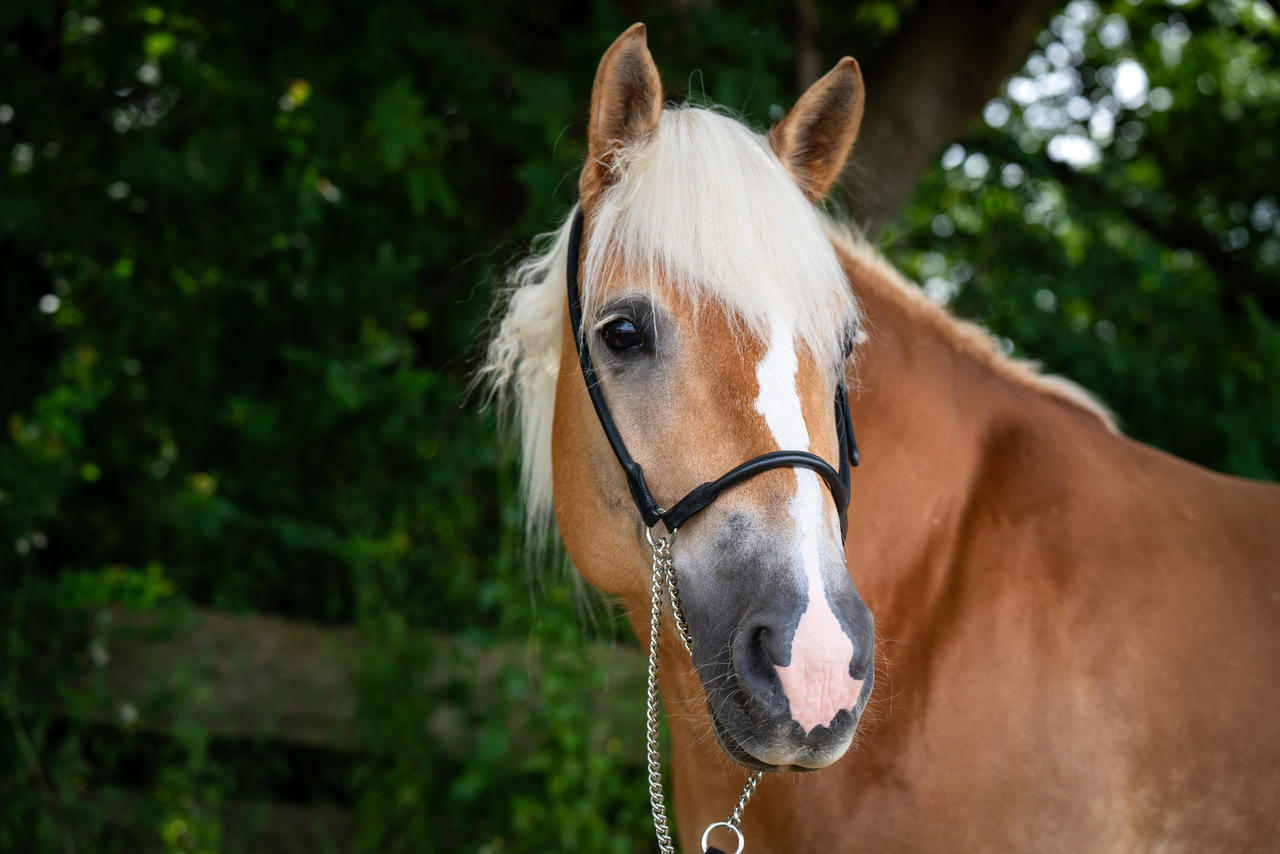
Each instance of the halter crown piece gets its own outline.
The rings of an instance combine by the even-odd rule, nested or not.
[[[710,505],[725,489],[765,471],[782,467],[808,468],[817,473],[829,487],[839,514],[842,540],[846,537],[851,468],[859,462],[844,382],[837,383],[834,406],[839,448],[838,470],[814,453],[801,450],[779,450],[753,457],[716,479],[697,486],[668,510],[660,507],[648,488],[641,466],[630,455],[604,399],[585,338],[580,291],[578,284],[580,248],[584,218],[580,207],[575,214],[569,237],[566,277],[569,312],[582,375],[597,418],[626,477],[631,496],[648,530],[646,534],[653,552],[650,636],[648,663],[646,738],[651,809],[659,848],[665,854],[675,854],[666,817],[661,778],[658,726],[657,666],[663,592],[669,597],[677,632],[686,650],[692,653],[692,640],[680,606],[671,550],[677,530],[693,516]],[[713,829],[722,828],[736,836],[735,854],[743,852],[744,839],[740,826],[742,814],[761,779],[762,771],[751,772],[730,818],[710,824],[700,837],[704,854],[726,854],[707,843]],[[660,520],[669,533],[655,539],[652,530]]]

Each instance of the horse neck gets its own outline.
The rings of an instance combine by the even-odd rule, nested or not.
[[[1022,421],[1037,410],[1061,417],[1064,404],[1011,378],[997,367],[998,358],[983,342],[971,341],[975,331],[959,325],[883,269],[884,261],[841,249],[842,261],[863,308],[869,340],[861,346],[856,374],[850,376],[852,417],[863,457],[853,474],[847,554],[850,573],[882,626],[928,625],[929,608],[948,608],[946,592],[965,568],[957,534],[977,498],[992,455],[1000,453],[998,437],[1012,421]]]

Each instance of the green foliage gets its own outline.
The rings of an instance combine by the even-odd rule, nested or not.
[[[606,672],[576,653],[588,639],[630,636],[608,613],[584,612],[570,578],[550,571],[531,587],[518,543],[513,470],[498,449],[492,418],[463,398],[491,292],[503,266],[572,204],[592,74],[601,51],[632,19],[619,7],[552,4],[274,2],[217,7],[177,3],[25,0],[0,7],[0,360],[0,610],[0,850],[244,850],[226,806],[289,800],[354,809],[360,850],[651,850],[642,770],[622,747],[639,734],[641,696],[619,699],[635,710],[636,732],[601,733],[590,700],[610,693]],[[1275,20],[1239,3],[1191,3],[1176,11],[1152,3],[1083,12],[1082,94],[1101,101],[1108,67],[1132,55],[1173,101],[1123,109],[1098,163],[1076,172],[1041,157],[1051,133],[1010,100],[1007,127],[975,129],[956,160],[931,172],[886,244],[898,262],[1014,346],[1101,393],[1133,435],[1233,473],[1277,476],[1280,348],[1274,293],[1280,220],[1271,145],[1280,108],[1274,58]],[[357,625],[371,642],[361,677],[360,756],[299,753],[268,742],[219,738],[194,721],[178,720],[167,738],[141,732],[135,708],[110,706],[98,673],[117,605],[150,611],[179,626],[192,605]],[[666,6],[649,11],[650,42],[675,96],[716,100],[763,127],[796,97],[791,26],[770,4]],[[870,71],[877,47],[910,22],[914,3],[818,4],[822,55],[858,54]],[[418,676],[436,668],[443,636],[481,647],[527,642],[548,661],[538,680],[512,666],[429,693]],[[476,747],[462,759],[432,738],[427,722],[454,699],[479,695],[493,712],[462,721]],[[1134,38],[1104,45],[1100,28],[1118,18]],[[1196,32],[1171,63],[1164,55],[1178,39],[1177,15]],[[507,726],[508,711],[520,707],[538,740]]]
[[[120,805],[151,842],[175,851],[235,848],[219,809],[234,800],[287,797],[356,807],[361,847],[380,851],[470,848],[633,850],[650,844],[640,771],[618,753],[596,754],[582,738],[592,722],[581,692],[597,690],[603,675],[562,652],[541,680],[532,724],[551,736],[531,755],[500,723],[505,705],[530,702],[528,674],[501,672],[476,757],[460,762],[426,737],[423,723],[444,698],[405,688],[433,666],[432,636],[458,634],[481,646],[508,638],[576,651],[587,637],[617,633],[610,619],[587,630],[568,579],[547,580],[534,599],[513,537],[512,471],[500,462],[491,417],[464,402],[464,390],[496,270],[571,203],[586,95],[601,47],[629,21],[610,8],[566,33],[573,9],[453,3],[273,3],[227,7],[87,3],[6,5],[0,42],[0,153],[0,258],[7,275],[0,297],[0,340],[8,381],[0,385],[0,567],[13,598],[5,649],[6,768],[0,849],[136,850],[138,840],[109,820]],[[331,782],[308,781],[273,744],[230,744],[192,723],[146,751],[98,685],[82,684],[110,630],[84,618],[110,604],[157,610],[171,601],[335,623],[354,621],[374,640],[361,695],[363,759]],[[779,94],[789,50],[780,29],[763,18],[710,10],[651,22],[676,40],[662,49],[691,67],[711,50],[726,68],[706,81],[720,98],[762,114]]]

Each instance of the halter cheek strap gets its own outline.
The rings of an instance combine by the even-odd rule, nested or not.
[[[839,448],[838,470],[814,453],[801,450],[782,450],[765,453],[739,465],[718,478],[697,486],[668,510],[663,510],[650,492],[641,467],[629,453],[604,399],[584,335],[581,298],[578,283],[580,246],[583,228],[583,214],[580,207],[575,216],[570,231],[566,277],[569,311],[582,374],[595,412],[613,452],[624,472],[632,498],[646,526],[652,528],[659,520],[672,532],[709,505],[726,489],[765,471],[782,467],[807,468],[818,474],[826,483],[832,494],[839,515],[842,539],[846,536],[850,478],[850,467],[858,465],[858,450],[854,436],[844,383],[837,383],[834,408]]]

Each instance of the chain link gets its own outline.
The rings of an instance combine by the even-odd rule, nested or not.
[[[653,549],[653,561],[650,634],[648,664],[646,725],[648,778],[651,809],[660,854],[674,854],[675,850],[671,840],[666,814],[661,777],[661,762],[658,732],[658,690],[657,679],[659,636],[661,616],[662,588],[667,581],[672,537],[661,537],[655,541],[650,538]]]
[[[692,656],[692,639],[681,606],[673,561],[670,554],[671,542],[667,542],[663,556],[664,572],[671,602],[673,618],[681,641],[687,652]]]
[[[658,719],[658,657],[663,591],[665,586],[671,604],[673,617],[680,639],[686,650],[692,653],[692,639],[680,603],[671,550],[675,537],[675,532],[656,538],[646,532],[652,551],[651,612],[647,683],[646,746],[650,803],[660,854],[675,854],[668,823],[662,782]],[[762,778],[762,771],[753,771],[749,777],[730,817],[725,823],[739,835],[739,852],[742,848],[740,825],[742,814]]]
[[[742,815],[755,790],[762,778],[764,772],[756,770],[749,776],[742,793],[727,823],[735,828],[739,828]]]

